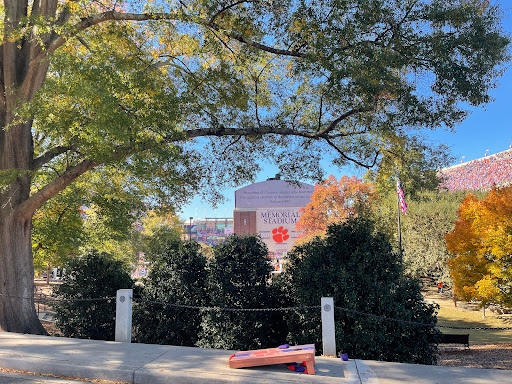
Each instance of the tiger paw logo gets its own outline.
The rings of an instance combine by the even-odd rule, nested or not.
[[[289,238],[289,235],[287,235],[288,231],[288,229],[283,229],[283,227],[278,227],[280,228],[273,229],[272,232],[273,236],[273,240],[277,242],[277,243],[281,243],[285,241]]]

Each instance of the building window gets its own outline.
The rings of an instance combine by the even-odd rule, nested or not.
[[[247,220],[245,219],[243,219],[243,224],[244,226],[247,225]]]

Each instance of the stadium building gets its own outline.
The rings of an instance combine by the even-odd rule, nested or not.
[[[439,171],[440,175],[444,180],[439,187],[450,191],[463,190],[490,190],[493,186],[500,187],[512,184],[512,149],[510,149],[499,153],[442,169]]]
[[[194,240],[198,242],[210,245],[215,245],[224,241],[226,237],[233,233],[233,218],[201,218],[191,222],[184,224],[184,238]]]
[[[300,216],[299,210],[307,205],[314,190],[314,186],[309,184],[297,182],[288,182],[280,179],[279,174],[276,177],[263,182],[259,182],[239,189],[235,191],[235,208],[233,221],[234,233],[239,235],[248,234],[258,234],[268,247],[274,269],[277,273],[282,270],[282,263],[288,252],[293,246],[298,235],[294,228]]]

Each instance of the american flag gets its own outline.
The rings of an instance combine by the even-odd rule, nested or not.
[[[397,176],[397,192],[401,210],[406,217],[407,205],[404,199],[404,192],[401,186],[399,178]]]

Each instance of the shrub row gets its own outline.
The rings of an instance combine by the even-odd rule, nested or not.
[[[321,351],[321,323],[319,309],[298,309],[306,306],[319,305],[321,296],[332,296],[336,306],[352,311],[339,310],[335,312],[338,349],[358,358],[429,364],[435,363],[437,330],[433,327],[424,327],[356,314],[362,312],[433,325],[436,323],[435,308],[423,302],[418,282],[404,278],[400,259],[384,236],[375,232],[372,222],[361,218],[352,218],[343,224],[331,226],[324,238],[317,238],[290,251],[284,273],[271,278],[271,268],[267,258],[268,250],[260,238],[232,236],[225,242],[213,248],[213,255],[208,260],[197,243],[175,239],[153,247],[152,253],[145,255],[150,263],[150,271],[142,286],[136,286],[133,323],[135,341],[140,342],[241,350],[271,347],[286,343],[315,343]],[[66,299],[108,296],[115,296],[115,290],[135,286],[120,264],[107,255],[94,253],[72,262],[68,269],[72,271],[55,293],[58,298]],[[113,340],[115,303],[99,302],[62,301],[56,306],[58,326],[66,336]],[[293,311],[226,311],[211,308],[262,309],[296,307]],[[184,308],[180,306],[204,307],[203,309]]]

